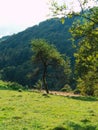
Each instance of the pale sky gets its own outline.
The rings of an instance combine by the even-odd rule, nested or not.
[[[2,35],[6,35],[15,33],[19,31],[21,31],[28,27],[32,26],[39,23],[40,22],[45,20],[49,17],[47,16],[49,13],[49,9],[48,0],[0,0],[0,38]]]
[[[45,20],[49,18],[47,15],[50,13],[49,8],[49,1],[51,0],[0,0],[0,37],[5,36],[3,35],[8,35],[19,32],[27,28],[37,24],[40,22]],[[72,9],[71,5],[72,5],[73,2],[75,4],[74,8],[76,11],[79,6],[79,4],[78,0],[56,0],[59,2],[61,1],[69,3],[68,5],[71,6],[68,8]],[[91,2],[90,5],[93,5],[93,3]],[[89,0],[89,1],[93,1],[94,0]]]

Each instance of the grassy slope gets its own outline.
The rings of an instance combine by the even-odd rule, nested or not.
[[[49,95],[49,97],[45,96],[44,97],[41,93],[29,92],[21,92],[4,90],[0,90],[0,130],[98,130],[98,99],[94,98],[76,97],[73,98],[69,97],[57,96],[53,95]]]

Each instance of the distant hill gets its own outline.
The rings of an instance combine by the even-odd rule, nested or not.
[[[0,42],[6,41],[10,36],[5,36],[1,38],[0,37]]]
[[[67,17],[64,24],[61,24],[60,19],[52,19],[42,22],[38,25],[36,25],[27,29],[24,31],[14,35],[0,39],[0,75],[1,79],[9,81],[15,81],[20,83],[24,85],[33,85],[37,80],[39,76],[39,72],[40,73],[38,68],[36,68],[36,70],[34,65],[32,65],[31,59],[32,53],[31,49],[31,45],[30,45],[32,40],[38,38],[46,39],[48,41],[52,44],[54,44],[61,53],[64,53],[72,59],[70,60],[74,60],[73,58],[73,54],[75,50],[73,49],[71,41],[69,39],[71,38],[71,34],[68,31],[72,24],[74,20],[74,18],[69,19]],[[72,63],[73,65],[73,62]]]

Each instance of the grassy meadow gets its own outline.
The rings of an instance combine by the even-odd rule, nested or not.
[[[88,97],[68,97],[53,95],[48,95],[48,96],[44,94],[36,92],[32,92],[24,91],[21,92],[9,90],[0,90],[0,130],[98,130],[98,98]]]

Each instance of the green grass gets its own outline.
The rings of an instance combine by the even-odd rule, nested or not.
[[[98,98],[86,97],[67,97],[52,95],[46,96],[41,93],[31,92],[27,92],[25,91],[21,92],[9,90],[0,90],[0,130],[98,130]]]

